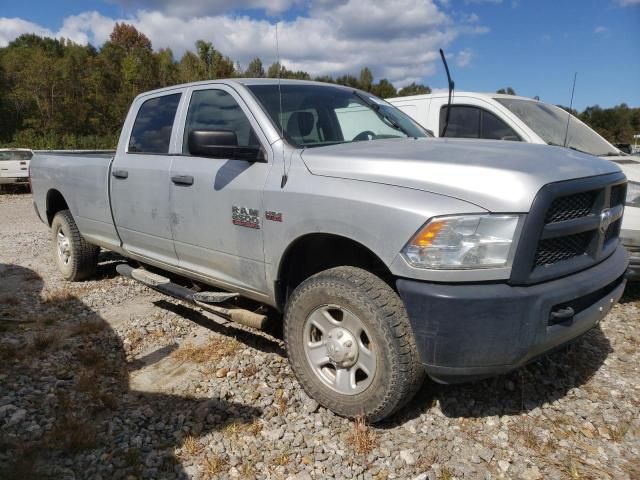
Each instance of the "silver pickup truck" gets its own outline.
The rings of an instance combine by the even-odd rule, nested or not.
[[[438,382],[458,382],[507,372],[575,338],[597,325],[623,293],[628,258],[618,239],[626,190],[626,179],[615,164],[582,153],[554,147],[506,142],[432,138],[422,127],[387,102],[354,88],[312,82],[241,79],[193,83],[145,93],[136,98],[126,119],[116,152],[87,154],[36,153],[30,168],[37,215],[51,227],[53,252],[62,275],[70,281],[86,279],[95,271],[99,247],[117,252],[143,266],[118,270],[156,289],[260,328],[255,313],[219,303],[239,295],[283,313],[284,337],[293,371],[309,395],[339,414],[376,421],[391,415],[411,398],[427,375]],[[163,270],[211,287],[198,293],[164,276]]]

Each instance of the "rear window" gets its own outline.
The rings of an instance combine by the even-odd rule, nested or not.
[[[0,161],[23,161],[30,160],[33,155],[31,151],[9,150],[7,151],[0,151]]]
[[[151,99],[144,102],[138,112],[131,134],[128,151],[130,153],[168,153],[172,129],[181,94],[172,94]]]

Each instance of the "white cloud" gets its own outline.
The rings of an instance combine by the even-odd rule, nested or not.
[[[615,2],[624,7],[629,6],[640,5],[640,0],[617,0],[617,2]]]
[[[23,34],[28,33],[32,33],[43,36],[53,36],[54,34],[49,30],[34,23],[18,18],[10,18],[2,17],[0,20],[0,46],[6,46],[10,41]]]
[[[607,32],[608,30],[606,27],[602,26],[598,26],[594,29],[594,33],[599,34],[603,34]]]
[[[128,10],[150,10],[159,11],[171,16],[183,18],[191,18],[197,16],[206,16],[222,14],[231,10],[248,10],[253,9],[266,11],[270,15],[275,15],[283,12],[293,6],[302,4],[304,0],[234,0],[232,3],[227,0],[184,0],[180,1],[170,0],[109,0],[110,3],[118,4]]]
[[[395,0],[392,6],[365,0],[315,0],[305,15],[279,23],[280,54],[283,64],[289,69],[308,71],[312,75],[356,73],[364,66],[371,68],[376,78],[386,77],[399,86],[433,75],[439,62],[438,48],[447,49],[459,36],[485,34],[489,29],[480,24],[477,16],[472,17],[473,24],[451,17],[433,0]],[[258,55],[267,66],[275,60],[276,54],[274,21],[227,14],[189,17],[170,13],[173,6],[163,0],[156,5],[166,6],[167,11],[153,10],[139,10],[127,18],[110,18],[95,12],[88,12],[66,18],[58,32],[52,32],[38,25],[19,19],[0,19],[0,46],[21,34],[30,32],[51,36],[68,38],[81,44],[90,43],[98,46],[107,40],[116,21],[130,23],[150,38],[155,49],[171,48],[178,59],[186,50],[193,50],[196,40],[201,39],[212,42],[217,49],[246,66],[250,60]],[[299,0],[278,0],[274,2],[242,0],[243,5],[258,5],[268,3],[273,5],[290,6]],[[472,57],[470,51],[464,49],[453,57],[459,66],[467,65]],[[197,8],[196,1],[179,4]],[[125,0],[135,3],[152,0]],[[214,6],[223,2],[208,2]]]
[[[471,50],[467,49],[461,51],[457,54],[455,58],[456,64],[460,67],[464,67],[469,65],[472,59],[472,54]]]

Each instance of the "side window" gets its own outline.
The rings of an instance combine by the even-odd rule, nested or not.
[[[482,131],[481,138],[486,139],[493,139],[504,140],[521,141],[521,137],[503,121],[491,112],[483,111],[482,114]]]
[[[150,99],[144,102],[140,108],[133,126],[128,149],[129,153],[168,153],[172,129],[181,94],[172,94]]]
[[[466,138],[480,138],[480,109],[475,107],[465,106],[457,106],[455,105],[451,107],[448,126],[445,137]],[[446,118],[447,106],[443,106],[440,111],[440,136],[442,136]]]
[[[188,144],[189,134],[195,130],[226,130],[235,132],[239,146],[259,146],[258,140],[255,135],[248,119],[235,99],[227,91],[216,89],[209,90],[198,90],[193,92],[190,103],[186,121],[183,143],[183,153],[189,153]]]

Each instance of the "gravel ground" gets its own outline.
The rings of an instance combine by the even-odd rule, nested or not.
[[[31,195],[0,195],[0,478],[121,479],[152,478],[243,478],[306,479],[312,478],[415,479],[491,478],[546,479],[640,479],[640,361],[640,287],[629,287],[622,301],[598,327],[571,346],[511,374],[465,386],[442,386],[427,382],[415,400],[391,421],[374,427],[337,417],[304,395],[293,376],[277,333],[267,334],[231,325],[154,293],[114,273],[120,257],[102,252],[97,279],[77,284],[63,283],[54,268],[47,228],[34,216]]]

